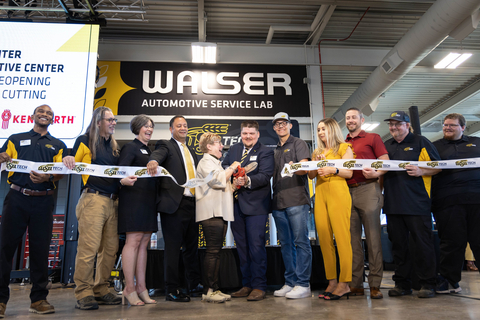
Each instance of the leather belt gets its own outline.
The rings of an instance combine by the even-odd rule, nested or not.
[[[88,193],[94,193],[99,195],[104,196],[113,200],[119,199],[117,194],[113,194],[109,193],[100,192],[91,188],[85,188],[85,192]]]
[[[183,195],[183,198],[189,201],[195,201],[195,197],[191,197]]]
[[[348,186],[349,188],[353,188],[357,187],[371,183],[376,182],[379,180],[377,179],[370,179],[363,182],[361,182],[350,184]]]
[[[54,194],[54,190],[48,190],[42,191],[34,190],[23,188],[17,185],[13,184],[11,184],[11,189],[18,191],[23,194],[27,196],[41,196],[52,195]]]

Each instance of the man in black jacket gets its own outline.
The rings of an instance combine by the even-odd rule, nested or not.
[[[190,297],[182,293],[178,262],[181,248],[183,246],[183,257],[188,287],[191,293],[203,292],[203,288],[199,285],[201,278],[197,254],[198,248],[198,225],[195,221],[195,203],[194,188],[185,188],[178,186],[171,178],[159,178],[159,193],[157,201],[157,208],[160,213],[162,229],[165,241],[165,248],[164,271],[167,301],[190,302]],[[188,180],[195,178],[195,169],[198,164],[198,160],[193,150],[185,144],[188,131],[188,125],[186,119],[182,116],[174,116],[170,122],[170,130],[173,137],[169,140],[161,140],[157,142],[156,149],[151,156],[147,168],[150,175],[155,175],[158,166],[164,167],[176,180],[179,184],[183,184]]]

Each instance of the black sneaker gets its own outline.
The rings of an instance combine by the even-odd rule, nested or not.
[[[448,280],[440,276],[437,280],[436,290],[435,288],[436,293],[443,294],[458,293],[462,291],[461,287],[459,286],[458,282],[452,285]]]
[[[412,294],[412,290],[410,289],[403,289],[399,287],[395,286],[394,288],[389,290],[388,293],[388,295],[392,297],[399,296],[410,295]]]
[[[98,303],[100,305],[117,305],[121,303],[122,302],[122,298],[110,292],[101,297],[95,297],[95,299]]]
[[[75,309],[76,308],[82,310],[95,310],[99,308],[98,304],[94,297],[92,296],[88,296],[76,301]]]
[[[431,288],[421,287],[421,288],[418,293],[418,297],[421,298],[431,298],[435,297],[435,289]]]

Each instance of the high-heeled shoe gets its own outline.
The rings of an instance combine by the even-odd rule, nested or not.
[[[122,305],[126,305],[127,304],[133,306],[144,306],[145,304],[144,302],[140,300],[138,296],[136,291],[133,292],[127,295],[126,296],[124,292],[122,295]]]
[[[476,266],[474,261],[467,261],[466,266],[467,271],[477,271],[479,270]]]
[[[146,304],[155,304],[158,302],[155,300],[151,299],[148,293],[148,290],[145,290],[138,295],[141,300]]]
[[[333,295],[329,296],[329,299],[327,299],[323,298],[326,300],[338,300],[342,298],[344,296],[346,296],[348,301],[349,297],[349,296],[351,292],[347,292],[342,295],[338,295],[332,294]]]
[[[332,292],[330,292],[324,291],[323,293],[319,294],[319,298],[321,299],[327,297],[327,296],[330,297],[332,296]]]

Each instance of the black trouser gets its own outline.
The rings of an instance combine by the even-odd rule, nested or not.
[[[177,211],[173,214],[161,213],[161,220],[162,230],[165,242],[164,261],[164,272],[166,293],[174,293],[181,288],[181,282],[179,272],[179,266],[180,250],[183,246],[183,260],[185,268],[185,275],[189,289],[193,289],[200,283],[201,279],[200,270],[198,260],[198,243],[199,227],[195,220],[195,199],[183,197]]]
[[[28,226],[29,240],[30,278],[33,284],[30,295],[31,303],[41,300],[45,300],[48,294],[46,287],[48,283],[48,263],[49,249],[52,236],[54,199],[52,195],[42,196],[27,196],[15,190],[10,190],[4,200],[1,225],[0,262],[0,303],[6,303],[9,299],[9,290],[10,274],[12,267],[12,260],[16,250]]]
[[[437,227],[440,240],[440,275],[447,279],[452,283],[458,283],[461,279],[461,273],[465,257],[466,242],[468,241],[473,252],[476,258],[480,258],[480,206],[476,204],[460,204],[449,206],[438,211],[434,212]]]
[[[395,281],[395,285],[403,289],[411,289],[412,284],[411,280],[412,264],[412,260],[409,250],[409,235],[411,235],[415,245],[415,251],[413,261],[418,278],[421,286],[427,288],[434,289],[436,284],[436,264],[433,237],[431,215],[401,215],[387,214],[387,228],[389,239],[392,243],[392,250],[395,266],[395,275],[391,278]]]
[[[220,262],[220,251],[223,246],[223,242],[226,234],[228,223],[221,217],[214,217],[207,220],[201,221],[202,227],[206,242],[206,252],[204,260],[204,276],[203,278],[204,290],[205,295],[210,287],[215,291],[219,289],[218,282],[218,278]]]

